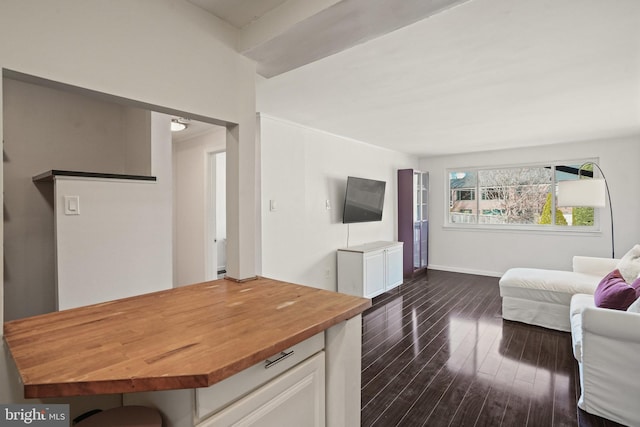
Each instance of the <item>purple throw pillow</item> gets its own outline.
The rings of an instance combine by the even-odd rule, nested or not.
[[[636,279],[631,286],[626,283],[619,270],[615,269],[601,280],[594,293],[594,302],[597,307],[621,310],[626,310],[640,295],[640,280]]]

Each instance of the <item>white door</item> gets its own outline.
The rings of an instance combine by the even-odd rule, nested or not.
[[[206,189],[207,193],[207,204],[206,225],[207,235],[205,252],[206,260],[206,280],[215,280],[218,276],[218,272],[224,272],[226,269],[226,152],[213,152],[208,154],[207,163],[207,170],[208,168]]]

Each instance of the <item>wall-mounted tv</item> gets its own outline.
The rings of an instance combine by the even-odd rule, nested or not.
[[[385,186],[387,182],[348,176],[343,215],[343,223],[353,223],[362,222],[381,221],[384,201]]]

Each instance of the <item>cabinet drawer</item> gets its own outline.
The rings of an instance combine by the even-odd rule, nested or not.
[[[196,419],[201,420],[235,401],[268,382],[285,371],[298,364],[324,348],[324,333],[321,332],[306,340],[287,349],[283,352],[275,355],[262,362],[252,366],[228,378],[209,387],[196,389]]]

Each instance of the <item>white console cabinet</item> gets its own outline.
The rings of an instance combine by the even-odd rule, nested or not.
[[[338,249],[338,292],[371,298],[390,290],[402,284],[403,278],[403,242],[396,242],[379,241],[346,248]]]

